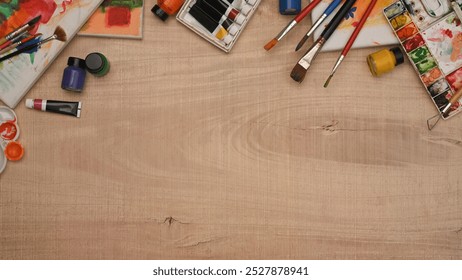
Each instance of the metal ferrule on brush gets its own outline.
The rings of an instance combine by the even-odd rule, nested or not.
[[[308,32],[307,31],[306,37],[310,37],[315,31],[316,29],[320,27],[320,26],[324,21],[327,17],[326,13],[325,15],[324,13],[313,25]]]
[[[57,38],[57,35],[56,34],[52,36],[41,41],[40,44],[41,45],[42,45]]]
[[[343,61],[345,57],[344,55],[340,55],[332,70],[331,75],[334,75],[339,67]]]
[[[308,51],[300,60],[298,63],[300,65],[305,69],[308,69],[311,65],[312,62],[315,58],[319,52],[326,41],[325,39],[321,37],[321,38],[318,39]]]
[[[444,108],[442,111],[442,115],[445,117],[447,117],[449,114],[451,110],[450,110],[453,104],[452,103],[448,103]]]
[[[294,20],[293,20],[277,35],[276,39],[279,41],[284,37],[297,25],[297,22]]]

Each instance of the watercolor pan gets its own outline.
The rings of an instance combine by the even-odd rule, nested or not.
[[[405,12],[393,18],[390,22],[394,30],[398,30],[400,29],[411,22],[412,20],[409,14],[410,13]]]
[[[418,33],[404,42],[403,41],[403,46],[406,51],[406,52],[410,52],[415,49],[424,45],[425,45],[425,42],[422,36]]]
[[[226,53],[230,52],[245,28],[249,21],[252,17],[256,11],[261,1],[262,0],[257,0],[249,12],[248,12],[244,21],[237,32],[233,37],[232,41],[228,44],[225,44],[224,41],[218,39],[214,36],[197,22],[189,13],[190,8],[196,3],[196,0],[187,0],[184,4],[181,9],[178,13],[176,17],[178,21],[197,34],[207,41]],[[245,5],[247,1],[242,1],[242,4]]]
[[[441,94],[442,93],[447,92],[449,89],[449,85],[445,79],[443,78],[441,78],[434,83],[428,87],[428,91],[432,97],[435,97]]]
[[[428,87],[442,77],[442,73],[440,69],[438,68],[434,68],[423,75],[422,74],[421,79],[425,85],[426,86]]]
[[[404,41],[409,38],[418,33],[418,30],[415,24],[413,23],[409,23],[409,24],[400,29],[401,30],[396,31],[396,33],[400,41]]]
[[[431,56],[428,48],[426,47],[428,46],[422,46],[410,52],[409,51],[409,56],[414,63],[418,63],[423,60],[430,57]]]
[[[427,93],[440,113],[451,97],[458,89],[462,88],[462,29],[456,14],[447,8],[446,12],[444,16],[436,17],[429,15],[420,1],[411,1],[414,8],[415,14],[411,15],[405,10],[403,0],[399,0],[383,10],[384,15],[395,35],[399,40],[402,47],[405,51],[411,64],[419,76],[422,83],[425,87]],[[462,111],[462,107],[458,101],[453,107],[453,111],[447,116],[440,115],[443,119],[447,119]],[[455,52],[453,48],[455,45]]]

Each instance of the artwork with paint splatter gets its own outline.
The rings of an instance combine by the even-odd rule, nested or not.
[[[141,39],[143,36],[143,0],[105,0],[100,7],[92,16],[79,33],[79,35],[121,38],[126,38]]]
[[[426,42],[430,51],[434,56],[436,58],[443,73],[447,75],[462,65],[462,29],[460,21],[455,14],[447,17],[436,23],[426,30],[421,33]]]
[[[21,54],[15,57],[0,63],[0,99],[8,106],[14,108],[39,78],[41,75],[77,32],[95,10],[101,4],[102,0],[2,0],[0,3],[0,36],[4,36],[13,30],[40,15],[41,19],[33,29],[29,31],[32,35],[39,33],[43,34],[41,39],[52,36],[57,26],[61,26],[67,34],[68,42],[53,41],[44,45],[39,49],[35,49],[28,53]]]
[[[398,44],[398,42],[383,15],[383,9],[388,6],[394,3],[397,0],[378,0],[361,32],[355,42],[352,48],[360,48],[374,46]],[[356,27],[367,8],[370,2],[369,0],[358,0],[345,19],[334,33],[331,40],[327,41],[323,48],[323,51],[330,51],[343,49],[353,30]],[[331,1],[324,0],[312,11],[312,20],[313,22],[320,17]],[[324,28],[318,28],[314,35],[315,39],[318,39]],[[333,12],[325,22],[328,23],[330,20],[337,12]]]

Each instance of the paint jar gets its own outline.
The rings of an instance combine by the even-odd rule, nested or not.
[[[390,49],[384,49],[374,53],[370,54],[367,58],[367,62],[370,70],[373,76],[379,76],[383,74],[391,71],[398,65],[402,64],[404,61],[404,55],[402,51],[399,47],[395,47]]]
[[[280,14],[285,15],[297,15],[301,10],[301,0],[279,0],[279,10]]]
[[[64,70],[62,82],[61,87],[65,90],[77,92],[81,92],[84,87],[86,76],[86,67],[85,60],[79,58],[73,57],[68,58],[68,67]]]
[[[104,76],[109,72],[110,68],[110,64],[108,60],[103,54],[96,52],[95,53],[91,53],[87,56],[85,60],[86,68],[88,72],[98,77],[100,77]]]
[[[156,5],[153,7],[151,11],[163,21],[167,19],[169,15],[175,14],[181,7],[184,3],[184,0],[158,0]]]
[[[14,141],[12,141],[5,145],[4,151],[5,157],[10,161],[17,161],[21,160],[24,154],[24,149],[22,145],[18,142]]]

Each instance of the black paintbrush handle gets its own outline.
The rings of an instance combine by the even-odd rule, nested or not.
[[[7,55],[0,58],[0,62],[2,62],[6,60],[14,57],[25,52],[32,50],[41,46],[42,45],[42,41],[40,42],[38,42],[29,46],[27,46],[10,54]]]
[[[328,40],[331,35],[332,35],[343,20],[354,4],[355,4],[356,0],[346,0],[346,1],[335,15],[333,18],[326,27],[324,31],[322,32],[321,37],[325,39],[326,40]]]

